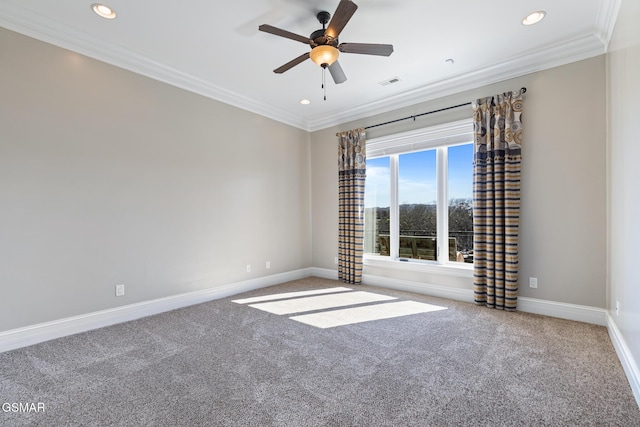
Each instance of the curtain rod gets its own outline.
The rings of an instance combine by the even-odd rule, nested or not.
[[[414,120],[418,117],[457,108],[464,106],[471,105],[471,101],[466,103],[460,104],[453,106],[427,112],[398,119],[364,127],[365,130],[402,121],[412,119]],[[526,93],[527,90],[525,86],[521,88],[522,93]]]

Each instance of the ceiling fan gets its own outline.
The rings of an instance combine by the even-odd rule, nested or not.
[[[390,56],[393,51],[393,46],[389,44],[345,43],[339,43],[338,37],[357,9],[357,5],[349,0],[341,0],[330,22],[331,14],[323,10],[317,14],[317,18],[322,25],[322,29],[316,30],[308,37],[303,36],[265,24],[259,26],[260,31],[291,39],[311,46],[311,51],[303,54],[273,71],[279,75],[310,58],[324,69],[328,68],[335,83],[340,84],[347,80],[346,76],[337,60],[340,52],[384,56]],[[328,28],[325,26],[329,22]]]

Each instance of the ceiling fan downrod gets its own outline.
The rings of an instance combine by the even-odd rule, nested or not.
[[[318,20],[322,25],[324,30],[326,29],[326,25],[329,21],[331,17],[330,13],[326,11],[319,11],[316,16]]]

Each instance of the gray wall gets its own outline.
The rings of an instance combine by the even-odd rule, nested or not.
[[[525,95],[520,244],[520,295],[546,300],[605,308],[606,208],[605,168],[606,164],[606,97],[605,56],[599,57],[536,73],[373,117],[311,133],[313,236],[313,266],[335,269],[333,261],[337,251],[337,189],[336,132],[369,125],[462,103],[473,99],[523,87],[529,89]],[[417,120],[371,129],[367,136],[371,138],[470,117],[470,107],[425,116]],[[364,274],[471,289],[472,279],[376,268],[365,266]],[[538,277],[539,289],[528,288],[528,277]]]
[[[638,103],[640,96],[640,27],[637,23],[640,19],[640,3],[636,1],[624,0],[617,20],[607,60],[608,101],[607,106],[609,125],[608,129],[609,169],[608,178],[609,200],[608,224],[609,268],[608,276],[609,290],[608,307],[613,320],[623,336],[636,363],[640,363],[640,280],[637,268],[639,264],[640,220],[640,129],[640,107]],[[620,303],[619,316],[615,311],[616,300]]]
[[[0,290],[0,331],[119,306],[311,266],[311,230],[309,158],[309,133],[26,37],[0,28]],[[126,296],[115,298],[114,285],[126,284]],[[246,273],[246,264],[252,264],[252,273]],[[271,270],[266,270],[265,261],[271,261]]]

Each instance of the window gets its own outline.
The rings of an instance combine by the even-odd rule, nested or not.
[[[369,259],[374,255],[392,260],[426,262],[441,264],[455,263],[468,264],[473,263],[473,226],[472,203],[473,179],[473,136],[471,119],[367,141],[367,175],[365,191],[365,253]]]

